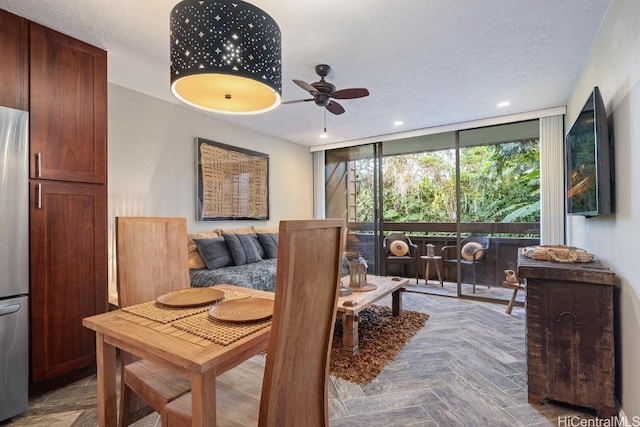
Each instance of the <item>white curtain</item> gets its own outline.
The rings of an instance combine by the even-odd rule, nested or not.
[[[541,218],[540,222],[541,230],[541,244],[563,244],[565,240],[564,175],[564,153],[563,149],[564,131],[564,115],[556,115],[555,116],[543,117],[539,119],[540,133],[540,166]]]
[[[314,203],[314,218],[325,218],[325,150],[317,151],[312,153],[313,157],[313,167]]]

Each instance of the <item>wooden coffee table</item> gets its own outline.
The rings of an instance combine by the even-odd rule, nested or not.
[[[390,294],[392,295],[392,311],[394,316],[399,316],[402,311],[402,297],[401,293],[408,282],[407,278],[377,276],[367,275],[367,282],[376,285],[377,289],[370,291],[359,292],[353,291],[351,295],[339,297],[337,307],[337,315],[342,316],[343,336],[342,352],[351,355],[357,354],[359,346],[358,325],[360,320],[358,314],[362,310],[370,306],[374,303]],[[343,286],[349,288],[349,275],[342,278]],[[356,305],[350,306],[343,305],[348,301],[353,301]]]

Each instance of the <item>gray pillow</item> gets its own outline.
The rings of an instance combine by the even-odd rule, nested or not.
[[[261,245],[264,249],[265,254],[266,258],[273,259],[277,259],[278,245],[278,233],[256,233]]]
[[[252,236],[248,234],[223,234],[223,237],[228,247],[234,262],[236,266],[239,266],[256,262],[261,261],[261,258]]]
[[[231,265],[233,265],[233,259],[225,240],[222,238],[218,237],[216,238],[200,238],[194,239],[197,248],[207,268],[211,270]]]
[[[249,233],[252,238],[257,249],[261,259],[264,259],[269,258],[266,255],[265,251],[257,235],[257,233]]]

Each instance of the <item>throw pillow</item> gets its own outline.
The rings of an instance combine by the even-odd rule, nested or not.
[[[254,226],[253,229],[256,233],[278,233],[279,231],[279,223],[275,225],[266,227],[258,227]]]
[[[220,237],[217,231],[214,230],[212,231],[201,232],[188,234],[188,260],[189,268],[196,269],[205,268],[206,266],[201,256],[195,243],[194,239],[199,238],[209,238]]]
[[[252,233],[250,234],[249,234],[252,238],[257,249],[261,259],[265,259],[269,258],[266,255],[264,248],[259,239],[257,233]]]
[[[480,259],[483,255],[483,248],[481,244],[477,242],[467,242],[463,247],[461,251],[461,256],[465,259],[469,261],[474,261],[474,256],[473,251],[477,249],[478,250],[475,254],[475,260]]]
[[[261,244],[264,249],[266,257],[270,259],[277,259],[278,245],[278,233],[258,233],[257,236]]]
[[[220,235],[227,234],[249,234],[254,232],[254,230],[252,226],[248,226],[244,227],[240,227],[231,229],[228,229],[218,228],[217,231]]]
[[[218,237],[216,238],[198,238],[194,239],[195,244],[207,268],[211,270],[227,266],[233,264],[233,259],[225,241],[223,238]]]
[[[409,247],[407,243],[401,240],[395,240],[391,243],[390,248],[390,250],[393,255],[398,256],[403,256],[407,255],[409,251]]]
[[[252,236],[247,234],[223,234],[223,237],[231,253],[231,255],[236,266],[239,266],[260,261],[261,259],[257,248],[256,247]]]

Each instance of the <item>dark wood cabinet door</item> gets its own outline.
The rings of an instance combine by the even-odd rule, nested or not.
[[[30,58],[31,154],[30,177],[34,178],[81,182],[106,183],[107,95],[106,52],[82,42],[33,23],[30,26]]]
[[[0,9],[0,105],[16,109],[29,110],[29,82],[28,78],[29,60],[29,21]]]
[[[92,366],[95,362],[95,334],[82,326],[82,318],[107,311],[107,236],[106,185],[33,180],[30,184],[31,198],[31,229],[30,233],[31,267],[30,287],[31,317],[30,321],[31,333],[31,384],[40,383],[76,370]]]

